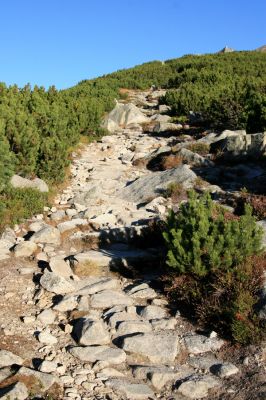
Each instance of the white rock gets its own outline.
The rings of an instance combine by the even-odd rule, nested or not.
[[[19,371],[19,374],[26,377],[32,377],[34,378],[41,383],[42,389],[44,391],[48,390],[57,380],[55,376],[51,374],[40,372],[26,367],[22,367]]]
[[[27,316],[23,317],[23,322],[26,324],[31,324],[35,322],[36,320],[35,316]]]
[[[60,232],[57,228],[50,226],[45,226],[33,234],[30,239],[31,242],[38,243],[49,244],[58,245],[61,243],[61,239]]]
[[[130,297],[125,295],[124,293],[112,290],[105,290],[103,291],[95,294],[91,296],[91,307],[96,308],[106,308],[111,307],[117,305],[132,305],[133,301]]]
[[[166,332],[168,333],[144,333],[131,336],[123,338],[122,343],[122,348],[127,352],[143,356],[148,358],[150,362],[155,363],[170,363],[174,362],[175,358],[180,350],[178,336],[175,334]]]
[[[167,312],[164,308],[157,306],[151,305],[149,305],[141,309],[139,313],[142,318],[149,320],[158,319],[167,317]]]
[[[216,365],[215,365],[212,372],[213,372],[218,376],[221,378],[225,378],[236,374],[239,373],[239,369],[233,364],[229,362],[228,362],[220,364]]]
[[[106,383],[105,382],[106,386],[111,388],[116,392],[121,395],[126,396],[127,399],[136,400],[146,400],[154,397],[154,394],[152,390],[147,385],[143,384],[138,384],[129,382],[125,380],[119,379],[109,379]]]
[[[110,337],[108,332],[103,322],[101,321],[94,320],[87,318],[83,318],[76,324],[75,331],[76,335],[78,336],[78,340],[79,344],[84,345],[99,345],[108,344],[110,341]]]
[[[193,377],[182,383],[181,384],[178,388],[178,392],[187,397],[190,399],[200,399],[208,396],[208,390],[213,388],[219,386],[219,382],[214,377],[206,375],[207,376],[199,377]]]
[[[74,295],[65,295],[60,302],[53,307],[54,310],[61,312],[65,312],[74,310],[77,307],[78,303],[78,296]]]
[[[0,389],[0,396],[2,399],[3,400],[23,400],[27,399],[29,394],[28,391],[28,390],[25,384],[21,382],[16,382],[16,383],[9,386],[7,387],[9,388]]]
[[[128,335],[134,333],[138,333],[151,332],[152,330],[152,326],[148,322],[140,321],[124,321],[120,323],[119,323],[118,327],[116,331],[116,335],[119,336]]]
[[[52,345],[57,343],[58,342],[57,338],[50,333],[46,331],[43,331],[39,333],[38,338],[39,342],[48,345]]]
[[[49,264],[51,271],[57,275],[68,278],[72,276],[73,274],[73,272],[68,263],[65,262],[63,258],[59,256],[55,256],[50,259]]]
[[[105,361],[111,364],[120,364],[125,362],[126,358],[126,354],[123,350],[106,346],[87,346],[83,347],[73,347],[69,349],[70,354],[75,357],[83,361],[92,362],[101,361]]]
[[[55,320],[56,316],[52,309],[45,309],[37,316],[37,320],[41,322],[42,324],[46,325],[53,324]]]
[[[78,219],[73,219],[70,221],[66,221],[61,223],[57,225],[58,230],[62,233],[67,231],[70,230],[75,229],[76,227],[88,224],[88,223],[87,219],[86,219],[76,218]]]
[[[22,365],[24,361],[22,358],[16,355],[9,351],[1,349],[0,352],[0,368],[13,365],[14,364],[18,365]]]
[[[56,362],[44,360],[39,367],[39,370],[40,372],[51,373],[57,370],[57,364]]]
[[[28,241],[23,241],[21,242],[15,246],[14,251],[15,257],[30,257],[37,249],[38,248],[36,243]]]
[[[42,276],[40,280],[40,283],[42,287],[48,291],[52,292],[56,294],[64,294],[68,293],[73,292],[75,288],[75,283],[70,280],[66,278],[57,275],[52,272],[50,272],[46,270],[44,274]]]
[[[196,354],[198,354],[210,351],[214,351],[218,350],[224,345],[224,341],[223,340],[216,337],[212,338],[209,338],[205,336],[201,335],[190,335],[190,334],[184,337],[185,344],[189,353]]]

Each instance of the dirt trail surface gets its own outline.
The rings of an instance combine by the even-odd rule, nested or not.
[[[71,169],[72,179],[69,186],[58,195],[52,208],[45,208],[44,212],[21,225],[5,231],[0,242],[2,248],[0,274],[1,307],[0,312],[0,399],[72,399],[89,400],[156,399],[266,399],[264,348],[242,349],[231,347],[214,332],[201,333],[169,304],[158,282],[160,249],[155,241],[150,240],[149,230],[153,221],[165,218],[172,201],[162,196],[171,182],[179,182],[186,187],[192,187],[197,177],[187,164],[165,171],[151,172],[145,166],[148,161],[176,142],[176,133],[165,135],[143,133],[143,125],[134,122],[134,115],[146,122],[145,130],[158,131],[158,124],[171,123],[163,112],[167,109],[157,105],[162,92],[132,92],[130,101],[138,107],[131,109],[127,105],[126,114],[114,117],[115,134],[103,137],[101,141],[86,146],[79,155],[75,154]],[[167,130],[175,130],[168,125]]]

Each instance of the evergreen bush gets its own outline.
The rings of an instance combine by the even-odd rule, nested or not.
[[[254,259],[254,255],[259,258],[262,253],[261,245],[262,231],[257,225],[250,206],[246,206],[244,215],[240,217],[230,216],[219,206],[212,201],[209,194],[198,197],[195,192],[191,190],[188,202],[181,205],[179,213],[170,212],[163,235],[168,250],[166,262],[169,268],[170,280],[176,282],[170,285],[170,292],[172,298],[194,312],[194,316],[207,325],[219,330],[225,335],[229,335],[237,341],[244,343],[255,340],[255,332],[260,332],[260,323],[255,315],[254,306],[258,300],[257,294],[262,284],[262,277],[266,262],[259,259]]]

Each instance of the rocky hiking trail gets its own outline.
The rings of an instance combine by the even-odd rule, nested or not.
[[[172,201],[162,196],[171,182],[175,181],[187,188],[197,185],[197,174],[186,164],[169,170],[153,172],[145,169],[145,160],[168,151],[176,140],[176,125],[170,123],[168,116],[164,115],[165,106],[158,106],[158,99],[164,92],[131,92],[131,105],[118,104],[107,121],[108,128],[116,134],[103,137],[101,141],[85,146],[80,155],[76,155],[71,167],[72,180],[69,186],[58,195],[52,208],[46,207],[43,214],[37,215],[14,229],[6,229],[0,240],[1,256],[0,281],[1,300],[0,323],[0,398],[12,400],[37,399],[111,399],[115,400],[130,399],[250,399],[265,398],[265,386],[263,382],[265,371],[265,356],[261,349],[255,348],[244,357],[239,349],[232,348],[214,332],[201,333],[169,304],[157,280],[160,249],[145,236],[151,222],[165,218]],[[201,166],[212,167],[212,161],[195,153],[193,160]],[[149,125],[155,134],[143,132],[143,124]],[[209,185],[210,189],[219,192],[220,187]],[[160,135],[164,130],[173,132],[169,135]],[[188,150],[183,149],[184,156],[191,157]]]

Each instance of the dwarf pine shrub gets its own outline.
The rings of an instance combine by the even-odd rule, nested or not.
[[[163,235],[168,249],[167,255],[168,275],[165,279],[168,283],[168,292],[171,299],[199,321],[202,325],[218,331],[222,334],[240,343],[245,344],[255,342],[262,337],[263,330],[262,323],[256,315],[254,308],[259,299],[258,294],[262,286],[263,272],[266,268],[266,258],[261,249],[262,230],[257,225],[250,206],[246,206],[244,215],[240,217],[230,215],[223,209],[212,201],[209,194],[199,197],[192,190],[189,194],[189,201],[181,205],[179,213],[170,212]]]
[[[227,220],[221,208],[216,205],[211,199],[208,193],[199,198],[194,191],[189,193],[189,201],[181,205],[179,213],[175,214],[171,211],[168,218],[166,230],[163,235],[168,248],[167,259],[168,266],[174,268],[178,274],[189,273],[200,277],[218,269],[226,270],[241,263],[249,256],[258,253],[261,247],[262,232],[257,226],[250,206],[246,206],[244,215],[237,219]]]

